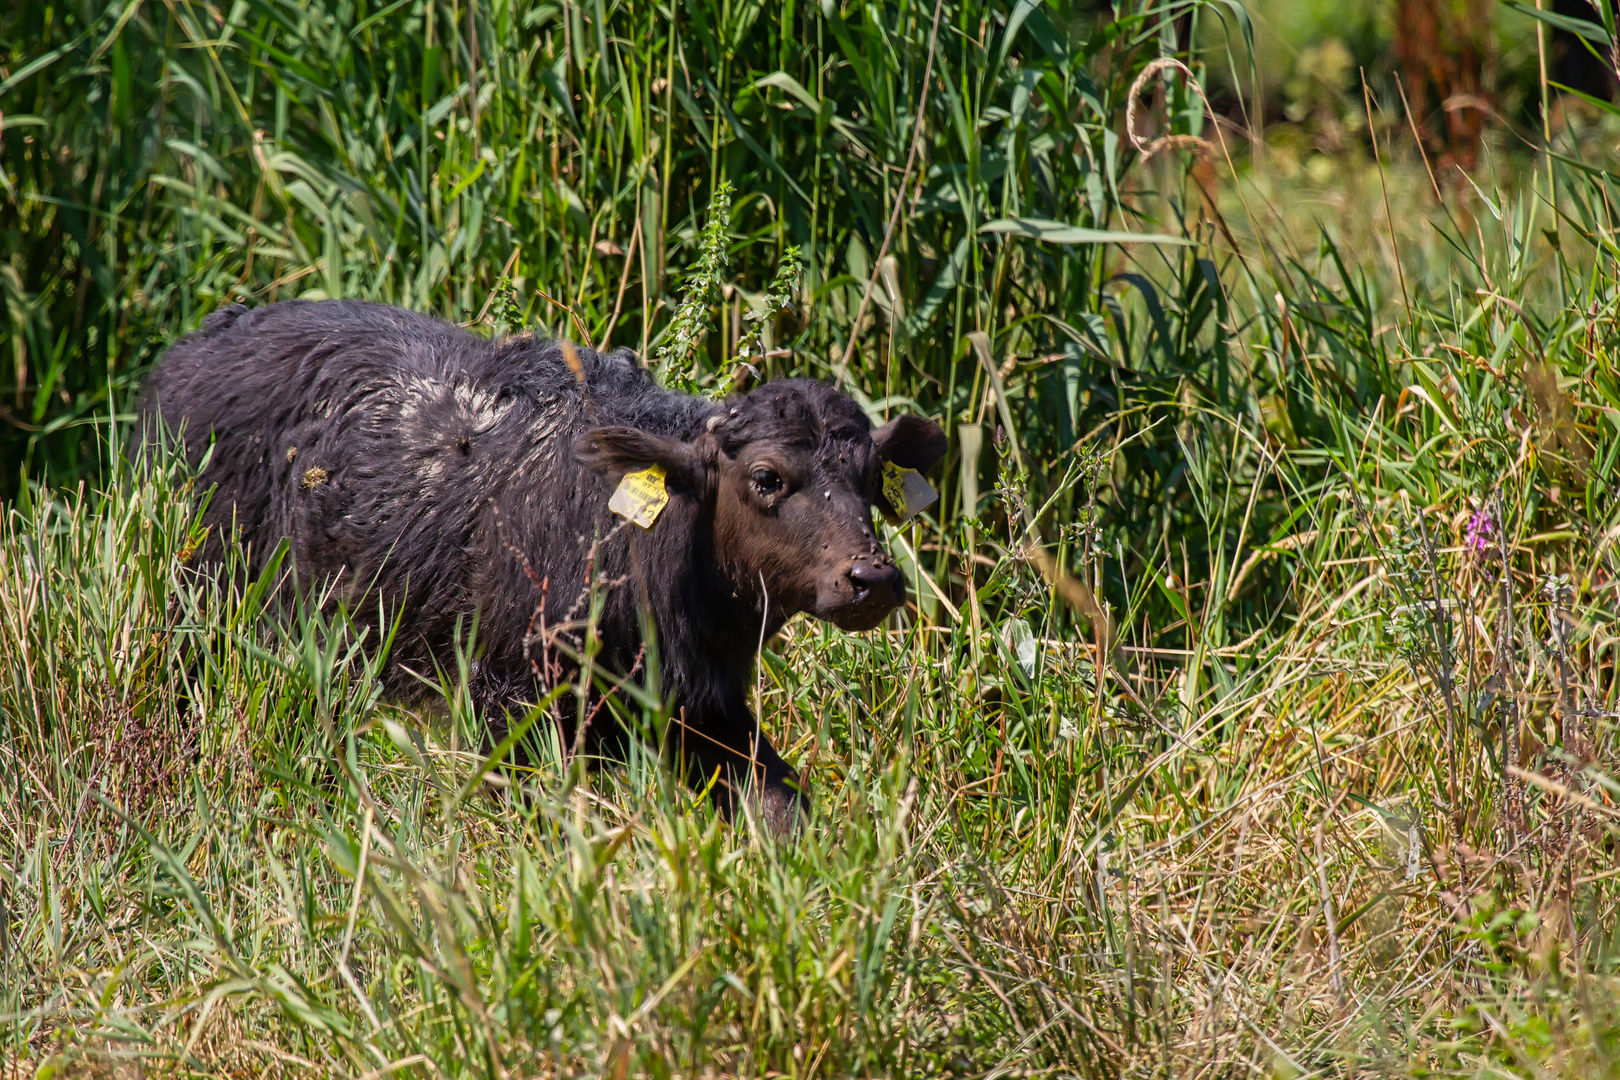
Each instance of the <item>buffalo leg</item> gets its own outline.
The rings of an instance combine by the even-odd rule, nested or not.
[[[698,790],[710,785],[710,798],[729,820],[744,799],[751,799],[768,827],[779,836],[795,833],[810,804],[797,772],[784,761],[748,715],[746,722],[717,725],[694,723],[677,717],[668,734],[678,760],[684,760],[687,781]]]

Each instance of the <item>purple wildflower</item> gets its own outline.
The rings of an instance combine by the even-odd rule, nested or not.
[[[1479,555],[1485,555],[1491,550],[1492,540],[1496,526],[1490,511],[1482,508],[1471,516],[1465,534],[1464,543],[1466,548]]]

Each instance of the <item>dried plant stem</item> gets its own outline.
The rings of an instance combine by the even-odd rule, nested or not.
[[[642,269],[644,278],[646,273],[644,250],[640,245],[642,237],[642,220],[638,214],[629,245],[625,249],[623,267],[612,314],[597,346],[598,350],[606,350],[610,345],[613,331],[620,316],[634,254],[639,251],[643,252]]]
[[[1333,902],[1327,874],[1323,827],[1319,822],[1314,830],[1317,877],[1320,891],[1323,916],[1328,944],[1328,962],[1333,988],[1341,1010],[1346,1004],[1346,1000],[1340,946]]]
[[[1365,114],[1375,162],[1377,166],[1391,246],[1391,253],[1396,269],[1404,307],[1409,321],[1413,318],[1411,300],[1401,259],[1395,227],[1395,219],[1390,208],[1387,181],[1378,145],[1375,122],[1371,107],[1370,91],[1365,78],[1365,71],[1361,70],[1360,74],[1363,93]]]

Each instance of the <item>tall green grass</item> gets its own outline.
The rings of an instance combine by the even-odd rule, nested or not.
[[[934,6],[295,5],[243,0],[229,8],[175,4],[20,8],[0,14],[4,268],[12,382],[1,417],[19,484],[0,530],[0,1059],[9,1072],[414,1075],[1605,1075],[1615,1071],[1614,831],[1616,346],[1615,179],[1588,139],[1466,178],[1391,159],[1399,96],[1372,95],[1377,144],[1345,156],[1332,187],[1286,186],[1230,162],[1183,76],[1169,69],[1144,82],[1137,135],[1202,134],[1208,146],[1139,156],[1124,117],[1131,83],[1212,17],[1244,25],[1231,5],[1087,9],[1028,4]],[[646,756],[591,774],[553,753],[522,774],[492,768],[455,672],[435,710],[404,711],[377,696],[382,645],[331,616],[263,612],[269,583],[191,567],[199,493],[176,465],[138,476],[120,462],[118,421],[144,365],[218,303],[311,294],[385,298],[498,332],[522,326],[696,360],[665,370],[708,392],[739,379],[740,347],[790,245],[804,262],[801,291],[746,356],[763,373],[841,378],[873,408],[922,408],[951,431],[940,506],[887,539],[913,580],[916,608],[864,638],[800,622],[762,652],[759,707],[774,740],[813,784],[818,817],[793,846],[720,821]],[[1089,229],[1164,235],[1163,241],[1102,240]]]
[[[1100,244],[1089,230],[1199,238],[1198,203],[1168,171],[1136,172],[1137,150],[1118,130],[1128,88],[1144,64],[1214,19],[1246,32],[1241,7],[1191,2],[1096,11],[1083,4],[808,5],[368,2],[309,5],[263,0],[223,8],[184,0],[172,5],[24,4],[0,16],[0,40],[8,43],[0,84],[4,301],[0,484],[99,473],[96,432],[128,405],[141,374],[166,344],[219,304],[307,296],[371,297],[502,330],[520,325],[651,354],[665,344],[719,183],[737,192],[726,241],[730,266],[705,314],[701,367],[709,382],[737,375],[737,348],[786,247],[796,247],[805,268],[793,313],[767,319],[769,341],[750,359],[761,373],[842,378],[880,413],[912,404],[977,434],[941,468],[944,520],[995,514],[997,429],[1018,445],[1043,503],[1056,485],[1063,451],[1102,429],[1124,446],[1117,496],[1104,504],[1117,537],[1177,536],[1199,566],[1209,557],[1179,465],[1174,419],[1189,387],[1222,412],[1239,412],[1249,379],[1226,343],[1244,317],[1229,309],[1212,253],[1170,244]],[[1195,135],[1207,124],[1184,79],[1166,72],[1145,93],[1165,99],[1166,130]],[[958,544],[951,539],[923,560],[944,585]],[[1349,378],[1363,399],[1390,387]],[[1169,200],[1133,195],[1165,182]]]

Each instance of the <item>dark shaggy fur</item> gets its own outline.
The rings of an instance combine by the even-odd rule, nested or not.
[[[171,349],[145,388],[141,408],[148,443],[156,438],[156,419],[182,434],[194,463],[213,445],[203,482],[218,485],[207,513],[212,558],[234,526],[257,567],[287,537],[301,582],[331,586],[357,616],[375,618],[378,596],[401,625],[392,658],[397,672],[452,665],[456,625],[480,621],[474,697],[495,731],[559,680],[573,678],[570,623],[583,618],[592,582],[604,592],[598,667],[621,676],[645,662],[641,612],[652,617],[664,689],[682,718],[670,731],[696,784],[718,775],[716,797],[727,811],[749,783],[752,758],[769,820],[789,828],[800,798],[794,773],[761,736],[746,703],[756,647],[799,610],[858,629],[875,624],[903,598],[903,586],[872,531],[870,515],[881,457],[924,469],[943,451],[943,437],[933,424],[907,416],[876,433],[853,400],[819,383],[781,380],[723,405],[659,389],[628,353],[603,354],[524,336],[490,343],[428,316],[363,302],[293,302],[256,309],[225,307]],[[606,507],[622,472],[657,462],[667,470],[672,500],[649,531],[627,526]],[[587,745],[610,746],[618,731],[605,719]],[[415,681],[400,673],[394,689],[405,694]]]

